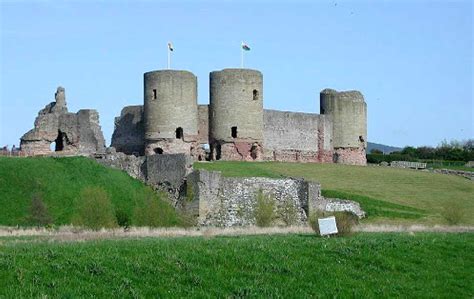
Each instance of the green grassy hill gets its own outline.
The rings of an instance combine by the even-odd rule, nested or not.
[[[329,164],[305,164],[266,162],[255,163],[247,162],[205,162],[195,163],[194,167],[221,171],[227,176],[304,177],[321,183],[324,196],[357,200],[369,214],[367,221],[386,222],[403,222],[437,224],[446,224],[444,217],[446,211],[460,210],[463,214],[461,223],[474,225],[474,182],[460,177],[409,170],[379,167],[364,167]],[[139,181],[131,178],[125,172],[104,167],[92,160],[83,157],[61,158],[14,158],[0,157],[0,225],[28,225],[29,210],[33,195],[40,195],[54,219],[54,224],[69,224],[74,216],[76,203],[82,190],[87,187],[99,187],[105,190],[111,199],[115,209],[131,217],[137,205],[150,197],[156,199],[167,216],[166,225],[179,225],[183,222],[171,206],[160,200],[152,190]]]
[[[180,219],[171,206],[157,198],[156,193],[141,182],[128,176],[125,172],[101,166],[93,160],[82,157],[54,158],[14,158],[0,157],[0,225],[28,225],[29,210],[33,196],[38,195],[42,198],[54,220],[54,224],[69,224],[75,212],[76,201],[84,187],[98,187],[104,189],[113,203],[115,211],[119,211],[131,218],[136,205],[148,198],[156,199],[159,203],[160,207],[167,215],[166,225],[176,225],[180,223]]]
[[[246,177],[250,176],[279,177],[301,177],[322,183],[323,195],[356,200],[360,202],[362,206],[369,214],[368,220],[393,221],[397,222],[402,221],[445,224],[444,215],[454,209],[463,212],[461,223],[474,224],[474,182],[467,179],[456,176],[429,173],[420,171],[382,167],[368,167],[331,164],[260,162],[219,162],[205,162],[195,163],[193,167],[211,170],[220,170],[226,176]]]

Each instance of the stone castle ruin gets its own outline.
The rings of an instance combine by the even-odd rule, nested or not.
[[[189,71],[163,70],[144,73],[144,105],[124,107],[116,120],[111,145],[118,152],[137,156],[161,154],[187,154],[195,160],[224,160],[314,162],[366,165],[367,109],[363,95],[357,91],[338,92],[331,89],[324,89],[320,94],[320,114],[268,110],[263,108],[263,77],[260,71],[248,69],[226,69],[210,72],[210,105],[197,105],[197,77]],[[99,116],[96,110],[81,110],[75,114],[67,112],[64,88],[58,87],[54,101],[40,111],[35,123],[35,127],[21,138],[21,150],[29,155],[43,155],[51,153],[50,145],[55,141],[55,151],[67,154],[87,155],[105,152],[105,143],[99,124]]]
[[[61,152],[72,155],[87,155],[105,152],[105,141],[99,123],[99,115],[96,110],[84,109],[80,110],[76,113],[69,113],[67,107],[64,87],[58,87],[55,97],[55,101],[49,104],[39,112],[34,124],[34,128],[26,133],[21,137],[20,150],[27,155],[46,155],[52,153],[51,144],[54,143],[54,151]]]
[[[210,105],[197,105],[197,77],[189,71],[163,70],[144,73],[144,105],[124,107],[116,120],[110,148],[106,148],[97,111],[86,109],[73,113],[68,112],[64,88],[59,87],[52,102],[39,112],[33,129],[21,137],[21,155],[82,155],[91,156],[104,165],[124,170],[131,176],[140,180],[156,189],[168,192],[168,200],[175,208],[189,213],[195,217],[198,225],[226,226],[255,224],[254,212],[257,192],[263,192],[275,200],[275,213],[291,211],[296,224],[303,225],[312,211],[349,211],[361,217],[365,215],[356,202],[322,198],[319,183],[290,178],[282,179],[260,178],[226,178],[219,173],[192,169],[193,161],[210,160],[271,161],[338,163],[358,165],[366,165],[367,108],[362,94],[357,91],[338,92],[331,89],[324,89],[320,94],[320,114],[267,110],[263,108],[263,76],[259,71],[247,69],[226,69],[210,73]]]
[[[166,70],[148,72],[144,74],[144,106],[126,106],[115,120],[115,130],[112,137],[112,146],[119,152],[137,155],[172,154],[183,153],[199,160],[285,161],[294,162],[321,162],[366,165],[367,110],[363,95],[357,91],[338,92],[327,88],[320,93],[320,114],[267,110],[263,108],[263,76],[259,71],[247,69],[226,69],[210,73],[210,105],[197,105],[197,77],[188,71]]]

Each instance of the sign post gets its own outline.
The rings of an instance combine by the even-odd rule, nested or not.
[[[320,233],[321,236],[324,236],[338,233],[336,222],[336,220],[334,216],[330,216],[332,217],[322,218],[318,219],[318,221]]]

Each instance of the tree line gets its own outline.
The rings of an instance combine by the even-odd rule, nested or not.
[[[453,140],[449,142],[445,140],[440,143],[437,147],[424,146],[418,147],[406,146],[400,151],[391,152],[390,154],[384,154],[381,150],[373,149],[367,156],[368,163],[379,163],[383,161],[387,162],[398,161],[407,161],[420,162],[433,160],[442,161],[459,161],[463,162],[474,161],[474,139],[469,139],[465,141]]]

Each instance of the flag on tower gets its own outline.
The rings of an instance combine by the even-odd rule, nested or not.
[[[169,51],[174,51],[174,48],[171,42],[168,42],[168,47]]]
[[[242,46],[241,44],[243,50],[248,51],[250,51],[250,47],[244,42],[242,42]]]

